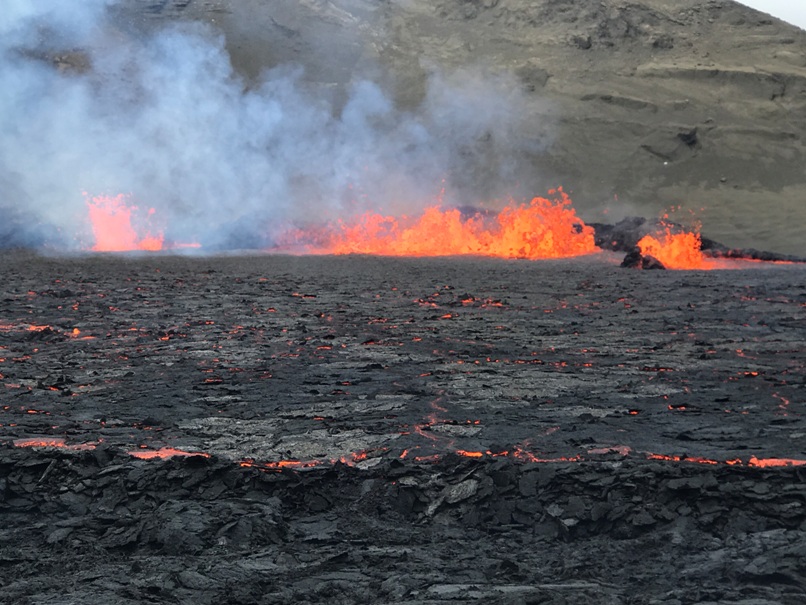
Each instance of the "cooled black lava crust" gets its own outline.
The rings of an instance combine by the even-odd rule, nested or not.
[[[268,256],[204,258],[157,256],[54,259],[19,253],[0,258],[4,291],[0,307],[0,512],[0,602],[17,603],[459,603],[802,603],[806,594],[806,466],[760,467],[783,459],[806,460],[803,388],[806,328],[806,267],[778,265],[719,272],[644,272],[620,270],[617,254],[541,263],[470,258],[424,259]],[[139,460],[129,454],[167,447],[199,454],[165,460]],[[30,439],[66,445],[49,449],[21,447]]]

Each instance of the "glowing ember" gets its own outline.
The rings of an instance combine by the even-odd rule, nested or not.
[[[752,467],[767,468],[787,467],[796,466],[802,466],[806,465],[806,460],[794,459],[777,458],[759,459],[754,456],[749,459],[748,466]]]
[[[13,441],[14,447],[41,448],[52,447],[76,451],[85,450],[91,450],[96,448],[96,444],[92,443],[78,444],[67,445],[65,438],[53,437],[35,437],[37,438],[18,439]]]
[[[543,458],[531,452],[524,450],[520,446],[516,446],[511,456],[518,460],[531,463],[546,463],[569,462],[578,462],[582,460],[582,456],[578,455],[567,457]]]
[[[296,460],[286,460],[263,462],[259,463],[252,458],[240,461],[239,466],[246,468],[258,468],[262,470],[312,468],[320,465],[324,462],[317,460],[306,461]]]
[[[366,214],[353,224],[342,223],[320,234],[298,234],[302,241],[317,239],[321,242],[318,252],[337,254],[349,254],[353,253],[398,256],[476,255],[530,259],[571,257],[597,252],[593,228],[585,225],[570,206],[571,201],[560,188],[550,193],[555,199],[535,198],[529,204],[511,205],[505,208],[494,218],[477,215],[467,219],[456,209],[429,208],[418,218],[412,220],[387,217],[377,214]]]
[[[13,442],[14,447],[64,447],[66,444],[65,439],[61,438],[44,438],[40,438],[18,439]]]
[[[251,458],[244,459],[239,462],[240,466],[246,468],[256,468],[260,470],[267,471],[287,469],[304,469],[313,468],[327,464],[334,465],[338,463],[350,466],[355,466],[359,463],[365,462],[369,459],[370,451],[359,451],[347,454],[338,458],[306,460],[288,459],[276,461],[257,462],[255,459]],[[376,451],[380,453],[387,450],[382,449]]]
[[[649,454],[647,457],[648,460],[678,462],[687,462],[710,465],[719,465],[718,461],[701,457],[695,456],[664,455],[658,454]]]
[[[140,237],[132,224],[132,212],[138,209],[134,206],[129,206],[124,195],[118,195],[114,197],[104,196],[99,196],[86,200],[95,243],[91,250],[102,252],[114,252],[138,250],[151,251],[161,250],[163,246],[163,234],[156,235],[146,234]],[[149,209],[149,216],[153,215],[154,209]]]
[[[150,450],[146,449],[130,451],[127,453],[135,458],[147,460],[154,459],[165,459],[175,457],[202,456],[206,458],[210,458],[210,454],[199,452],[189,452],[169,447],[164,447],[157,450]]]

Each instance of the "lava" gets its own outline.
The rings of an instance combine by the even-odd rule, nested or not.
[[[711,459],[695,456],[666,455],[649,453],[647,456],[647,460],[677,462],[688,462],[709,465],[718,465],[719,461]],[[732,460],[726,463],[734,462]]]
[[[259,462],[252,458],[243,459],[239,462],[239,466],[246,468],[256,468],[263,471],[274,471],[286,469],[309,469],[328,464],[332,465],[341,464],[352,466],[365,461],[369,458],[370,451],[365,450],[350,453],[338,458],[328,459],[299,460],[295,459],[285,459],[277,461],[271,461]],[[387,450],[379,449],[379,454]]]
[[[157,450],[145,449],[130,451],[127,453],[133,457],[146,460],[157,459],[165,459],[175,457],[201,456],[206,458],[210,458],[210,454],[199,452],[190,452],[170,447],[163,447]]]
[[[456,454],[460,456],[472,458],[482,458],[484,455],[484,453],[480,451],[466,451],[459,449],[461,450],[456,450]]]
[[[16,447],[62,447],[62,448],[66,446],[66,442],[64,438],[57,438],[44,437],[40,438],[17,439],[12,443]]]
[[[98,252],[115,252],[141,250],[146,251],[157,251],[163,248],[163,235],[139,234],[132,223],[132,212],[137,210],[137,207],[128,205],[125,196],[121,194],[114,197],[104,196],[97,196],[87,200],[87,206],[95,242],[91,250]],[[155,213],[151,208],[148,212],[149,217]]]
[[[71,444],[67,444],[65,439],[60,437],[37,437],[31,438],[16,439],[13,442],[14,447],[29,448],[57,448],[75,451],[88,450],[92,450],[96,448],[96,443]]]
[[[317,241],[316,252],[334,254],[365,254],[395,256],[428,256],[473,255],[533,259],[572,257],[598,252],[594,239],[594,230],[579,219],[571,206],[571,201],[562,189],[549,191],[553,199],[535,198],[528,204],[510,204],[494,217],[488,217],[479,213],[467,218],[457,209],[444,209],[438,206],[429,207],[417,218],[403,217],[399,219],[369,212],[352,223],[341,222],[318,233],[306,232],[294,234],[296,239],[303,242]]]
[[[748,466],[760,468],[773,468],[799,466],[806,466],[806,460],[783,458],[775,458],[759,459],[754,456],[748,461]]]
[[[651,255],[659,260],[667,269],[704,269],[711,268],[712,263],[707,260],[701,250],[701,236],[694,232],[672,233],[670,228],[666,227],[664,232],[653,235],[646,235],[637,243],[643,255]]]
[[[512,450],[490,451],[472,451],[457,449],[452,451],[454,455],[471,459],[498,458],[509,458],[525,463],[574,463],[595,461],[599,455],[616,454],[628,458],[633,452],[629,446],[614,446],[588,449],[589,458],[582,455],[546,457],[516,445]],[[296,459],[286,459],[275,461],[258,461],[253,458],[242,459],[237,463],[244,468],[254,468],[265,471],[309,469],[327,465],[343,464],[351,467],[368,460],[371,453],[376,457],[383,455],[388,449],[382,448],[373,451],[369,450],[356,451],[336,458],[304,460]],[[719,460],[696,456],[659,454],[647,452],[642,455],[648,461],[697,464],[715,466],[722,465],[755,468],[782,468],[806,466],[806,460],[787,458],[759,458],[752,455],[746,462],[740,458]],[[22,448],[56,448],[75,451],[96,449],[98,442],[67,444],[64,437],[33,437],[13,440],[12,446]],[[144,460],[199,456],[210,459],[209,453],[199,451],[191,452],[171,447],[153,449],[143,448],[129,451],[127,455]],[[412,456],[412,449],[404,449],[397,459],[411,459],[417,462],[437,462],[444,457],[439,454]]]

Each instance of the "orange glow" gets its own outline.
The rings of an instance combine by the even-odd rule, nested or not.
[[[65,447],[66,443],[65,438],[43,438],[16,439],[13,443],[15,447]]]
[[[523,449],[519,446],[516,446],[514,452],[512,452],[512,456],[516,459],[532,463],[548,463],[571,462],[578,462],[582,461],[582,457],[579,455],[568,457],[542,458],[530,452]]]
[[[747,465],[752,467],[767,468],[786,467],[797,466],[802,466],[806,465],[806,460],[779,458],[758,459],[754,456],[752,456]]]
[[[80,328],[75,328],[66,335],[71,338],[81,340],[93,340],[97,338],[94,336],[86,336],[82,335]]]
[[[138,249],[148,251],[157,251],[162,250],[163,246],[163,236],[147,236],[138,242]]]
[[[637,243],[643,255],[650,255],[658,259],[668,269],[706,269],[711,267],[701,250],[701,238],[699,233],[688,232],[672,234],[670,228],[666,227],[665,231],[654,235],[647,235]]]
[[[281,469],[312,468],[320,465],[323,462],[316,460],[307,461],[295,460],[283,460],[271,462],[265,462],[259,463],[252,459],[241,460],[239,466],[246,468],[275,469]]]
[[[673,455],[673,456],[657,454],[649,454],[646,459],[653,460],[662,461],[683,462],[687,462],[710,465],[716,465],[720,463],[715,460],[695,456],[693,457]]]
[[[65,438],[55,437],[36,437],[38,438],[17,439],[12,442],[15,447],[29,447],[33,448],[48,447],[52,447],[76,451],[85,450],[91,450],[96,448],[96,444],[92,443],[78,444],[67,445]]]
[[[473,451],[457,450],[456,453],[460,456],[472,458],[480,458],[484,456],[483,452],[477,451]]]
[[[357,451],[349,454],[345,456],[341,456],[337,461],[341,463],[349,466],[353,466],[357,463],[367,460],[369,456],[369,451]],[[335,463],[332,459],[330,463]]]
[[[439,462],[440,457],[437,453],[432,455],[420,456],[413,457],[415,462]]]
[[[307,460],[289,459],[276,461],[258,462],[252,458],[243,459],[239,462],[239,466],[246,468],[255,468],[266,471],[272,470],[313,468],[327,464],[333,465],[340,463],[349,466],[353,466],[369,458],[369,451],[356,451],[337,458],[329,459],[319,459]],[[406,451],[400,458],[405,457]],[[379,451],[387,451],[383,449]]]
[[[104,196],[96,196],[86,201],[95,242],[91,250],[101,252],[115,252],[139,250],[150,251],[162,250],[163,245],[163,234],[154,235],[146,234],[140,237],[132,224],[132,213],[138,207],[128,205],[125,196],[121,194],[114,197]],[[151,208],[149,215],[155,213]]]
[[[128,453],[133,457],[146,460],[157,459],[165,459],[180,456],[202,456],[207,458],[211,455],[200,452],[189,452],[169,447],[164,447],[157,450],[148,450],[148,449],[129,451]]]
[[[529,204],[509,205],[493,218],[479,214],[466,219],[457,209],[443,209],[437,206],[427,208],[419,218],[404,217],[400,219],[369,213],[352,223],[342,222],[320,233],[305,233],[297,234],[302,242],[316,240],[320,242],[317,252],[336,254],[367,254],[397,256],[420,256],[471,255],[532,259],[572,257],[597,252],[593,228],[585,225],[570,206],[571,202],[567,195],[561,189],[549,192],[553,199],[535,198]]]

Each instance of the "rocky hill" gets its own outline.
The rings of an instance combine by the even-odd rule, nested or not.
[[[367,77],[384,85],[400,107],[415,110],[423,100],[429,75],[471,69],[513,76],[525,94],[521,135],[533,145],[520,145],[514,161],[521,167],[509,193],[537,194],[551,186],[563,185],[586,220],[615,220],[627,214],[655,215],[677,205],[694,211],[709,236],[736,246],[752,246],[795,254],[806,254],[806,178],[804,146],[806,99],[806,32],[730,0],[395,0],[209,0],[126,0],[123,8],[129,22],[148,28],[178,18],[204,20],[222,31],[235,69],[254,82],[265,69],[288,63],[304,65],[306,81],[339,97],[356,81]],[[486,188],[483,165],[478,172],[478,191],[500,195],[501,183]]]

